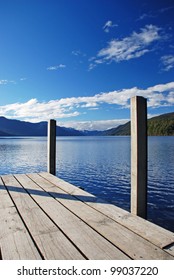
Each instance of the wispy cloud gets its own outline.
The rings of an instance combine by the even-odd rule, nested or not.
[[[8,80],[0,80],[0,85],[4,85],[8,83]]]
[[[172,69],[173,67],[174,69],[174,55],[166,55],[161,57],[161,61],[163,65],[163,69],[161,70],[165,71],[168,71]]]
[[[114,23],[110,20],[108,20],[103,27],[104,32],[108,33],[111,31],[109,30],[115,27],[118,27],[118,24],[112,24]]]
[[[77,56],[85,57],[86,55],[86,54],[79,50],[74,50],[73,52],[72,50],[72,55]]]
[[[0,85],[10,85],[11,84],[15,85],[19,82],[17,81],[24,81],[28,79],[26,78],[21,78],[19,79],[15,81],[15,80],[1,79],[0,81]]]
[[[78,56],[82,53],[81,52],[77,50],[78,51],[72,51],[72,55],[77,56]]]
[[[86,56],[86,53],[85,53],[80,50],[74,50],[70,53],[74,56],[74,61],[75,65],[74,63],[75,68],[74,68],[75,70],[77,66],[78,68],[78,64],[81,64],[85,62],[87,54]]]
[[[75,97],[65,98],[55,100],[51,100],[47,102],[41,102],[34,98],[24,103],[19,103],[8,104],[0,107],[0,115],[6,116],[6,117],[25,120],[29,120],[33,122],[37,122],[43,120],[47,120],[51,118],[59,119],[66,118],[73,118],[78,116],[81,114],[88,113],[92,109],[97,108],[101,109],[103,104],[117,105],[118,108],[129,108],[130,104],[130,98],[136,95],[142,96],[148,99],[148,107],[154,108],[174,105],[174,82],[164,84],[160,84],[144,89],[140,89],[136,87],[125,89],[118,90],[96,94],[92,96]]]
[[[66,68],[66,65],[62,64],[58,64],[60,65],[51,66],[47,67],[47,70],[54,71],[59,69]]]
[[[121,61],[125,61],[143,56],[146,53],[152,51],[152,47],[154,43],[154,42],[159,41],[162,37],[161,32],[161,28],[158,27],[154,25],[147,25],[143,28],[141,28],[140,32],[136,32],[134,31],[130,36],[120,39],[114,39],[109,42],[107,47],[100,50],[97,55],[90,64],[89,66],[89,70],[91,70],[99,64],[104,63],[109,63],[113,61],[117,62],[117,63]]]
[[[136,20],[140,21],[148,18],[155,18],[164,13],[172,9],[174,9],[174,4],[173,6],[165,7],[155,11],[149,11],[148,13],[144,13]]]
[[[21,80],[19,81],[24,81],[28,79],[24,77],[23,77],[19,79]]]
[[[17,83],[13,80],[2,79],[1,81],[0,79],[0,85],[14,84],[15,84]]]

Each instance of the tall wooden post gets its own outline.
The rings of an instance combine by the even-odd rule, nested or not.
[[[48,145],[47,149],[48,149],[47,167],[47,171],[52,174],[55,175],[56,173],[56,121],[52,119],[48,121]]]
[[[147,101],[144,97],[136,96],[131,99],[131,213],[132,213],[146,219],[147,217]]]

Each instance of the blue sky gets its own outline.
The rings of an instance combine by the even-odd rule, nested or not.
[[[0,115],[8,118],[36,122],[55,118],[59,125],[81,129],[106,129],[125,123],[130,117],[130,98],[135,95],[145,96],[148,100],[148,117],[174,111],[174,0],[144,0],[36,0],[7,0],[0,2],[0,32],[1,36],[0,51]]]

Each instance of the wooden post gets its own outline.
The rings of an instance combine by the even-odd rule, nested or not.
[[[147,101],[144,97],[136,96],[131,99],[131,213],[139,216],[145,219],[147,218]]]
[[[52,119],[48,121],[48,150],[47,167],[47,171],[52,174],[55,175],[56,173],[56,121]]]

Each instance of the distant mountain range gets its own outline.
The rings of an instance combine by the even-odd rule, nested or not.
[[[47,134],[47,122],[32,123],[23,121],[15,120],[8,119],[4,117],[0,117],[0,136],[46,136]],[[84,136],[83,132],[81,132],[72,128],[68,128],[57,126],[57,128],[56,132],[57,136]]]
[[[0,136],[47,136],[47,122],[32,123],[23,121],[15,120],[8,119],[4,117],[0,117]],[[72,128],[68,128],[57,126],[56,135],[59,136],[112,136],[130,135],[130,122],[127,122],[126,124],[118,126],[118,127],[103,131],[87,131],[89,130],[81,131]],[[174,135],[174,112],[172,113],[165,114],[155,117],[148,120],[148,135],[155,135],[160,136]]]

